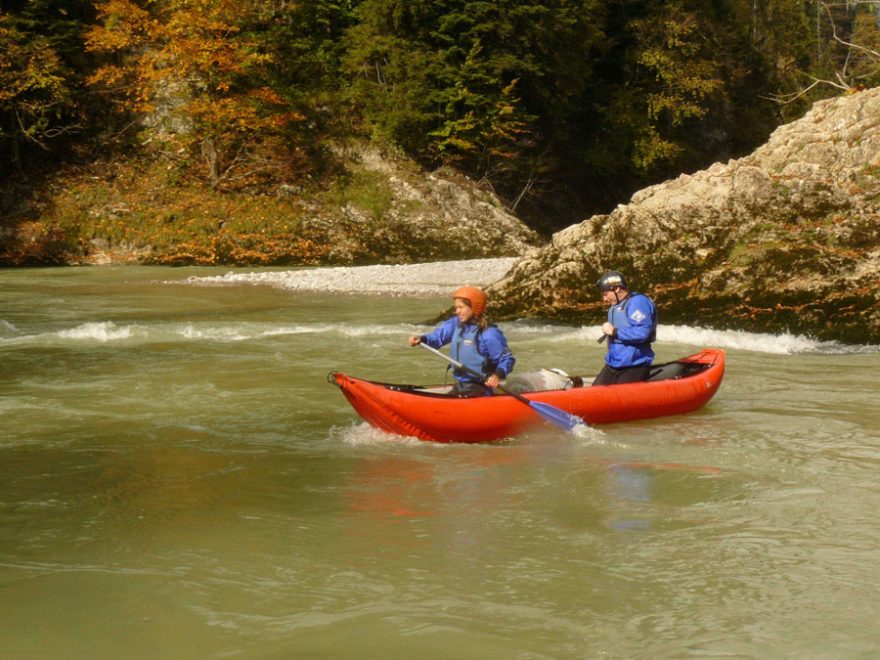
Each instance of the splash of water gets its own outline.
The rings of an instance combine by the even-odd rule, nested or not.
[[[307,334],[332,334],[355,338],[402,337],[426,331],[428,326],[417,324],[371,324],[325,323],[280,324],[247,322],[193,324],[119,325],[110,321],[96,321],[53,332],[25,335],[8,322],[0,322],[0,345],[79,343],[83,342],[120,343],[167,341],[206,341],[229,342],[253,341],[276,336]],[[782,355],[809,354],[843,355],[854,354],[874,354],[880,352],[880,345],[847,345],[832,341],[821,341],[800,335],[752,333],[738,330],[715,330],[689,326],[661,325],[658,329],[658,343],[721,348]],[[519,340],[538,339],[549,344],[592,343],[601,333],[600,326],[571,327],[530,321],[504,324],[505,331],[513,345]]]
[[[129,326],[118,327],[112,322],[90,322],[66,330],[58,331],[57,336],[61,338],[78,340],[87,339],[105,342],[130,338],[133,329]]]
[[[606,442],[606,434],[601,430],[595,427],[584,424],[578,424],[571,431],[572,435],[580,442],[586,445],[604,445]]]
[[[714,330],[688,326],[667,325],[658,327],[658,341],[682,343],[777,354],[791,354],[815,352],[820,346],[837,343],[835,342],[823,342],[800,335],[754,333],[736,330]]]
[[[350,446],[359,446],[386,445],[391,444],[409,446],[420,446],[426,443],[418,438],[388,433],[371,426],[366,422],[360,422],[344,427],[334,427],[330,430],[329,437],[333,440],[338,440]]]

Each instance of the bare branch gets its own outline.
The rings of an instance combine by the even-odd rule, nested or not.
[[[533,169],[529,174],[528,179],[514,200],[511,206],[511,210],[515,211],[522,200],[532,189],[536,181],[535,173]]]
[[[19,126],[20,132],[24,137],[27,140],[35,144],[44,150],[49,152],[49,148],[26,128],[19,112],[16,109],[15,114],[16,120]]]
[[[857,86],[854,81],[869,79],[880,69],[880,52],[860,44],[852,42],[840,36],[831,7],[842,7],[841,3],[830,3],[819,0],[816,2],[817,38],[821,15],[826,17],[831,31],[831,41],[842,46],[846,49],[843,61],[837,60],[836,65],[837,69],[833,74],[833,79],[823,79],[810,75],[806,77],[811,81],[809,85],[789,94],[772,95],[766,98],[780,104],[785,105],[792,103],[803,97],[818,86],[823,85],[845,92],[852,92]],[[878,62],[878,67],[868,73],[857,74],[858,66],[865,67],[865,62],[857,63],[855,56],[856,52]],[[876,0],[849,0],[845,6],[847,10],[860,4],[876,5]]]
[[[812,83],[807,87],[790,94],[774,95],[767,97],[763,97],[776,102],[785,105],[789,104],[808,94],[812,89],[825,82],[814,78]]]
[[[828,4],[823,2],[821,5],[828,15],[829,22],[832,30],[832,36],[835,41],[851,49],[857,50],[868,54],[880,60],[880,52],[871,49],[854,43],[849,42],[839,37],[837,33],[836,25],[831,14]],[[849,60],[849,52],[846,59]]]
[[[54,127],[43,132],[44,137],[51,139],[67,134],[77,133],[84,127],[80,124],[68,125],[70,126]]]

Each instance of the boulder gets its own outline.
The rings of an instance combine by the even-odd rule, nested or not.
[[[632,288],[650,294],[659,305],[661,322],[764,332],[787,332],[852,343],[880,343],[880,89],[873,89],[816,103],[800,120],[779,127],[765,144],[747,156],[641,190],[607,215],[596,215],[555,234],[548,245],[532,249],[516,263],[509,274],[491,287],[494,318],[539,317],[573,323],[601,323],[605,312],[594,283],[603,270],[623,270]]]

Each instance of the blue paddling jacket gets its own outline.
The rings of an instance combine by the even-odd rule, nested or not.
[[[630,292],[628,296],[621,302],[611,306],[608,312],[608,320],[616,329],[615,335],[608,338],[608,350],[604,361],[611,367],[622,368],[652,364],[654,356],[651,343],[656,340],[657,314],[655,305],[646,295],[636,292]]]
[[[483,379],[479,380],[462,370],[454,368],[453,372],[455,379],[461,383],[480,383],[494,373],[502,380],[513,370],[515,358],[509,348],[505,336],[497,326],[491,325],[481,331],[475,322],[460,324],[458,318],[454,316],[446,320],[432,332],[421,336],[421,341],[433,348],[438,349],[450,343],[450,357],[483,375]]]

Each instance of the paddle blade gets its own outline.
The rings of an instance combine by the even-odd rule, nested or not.
[[[579,425],[586,425],[583,419],[577,416],[566,412],[552,405],[535,401],[528,401],[530,406],[547,421],[567,431],[572,431]]]

